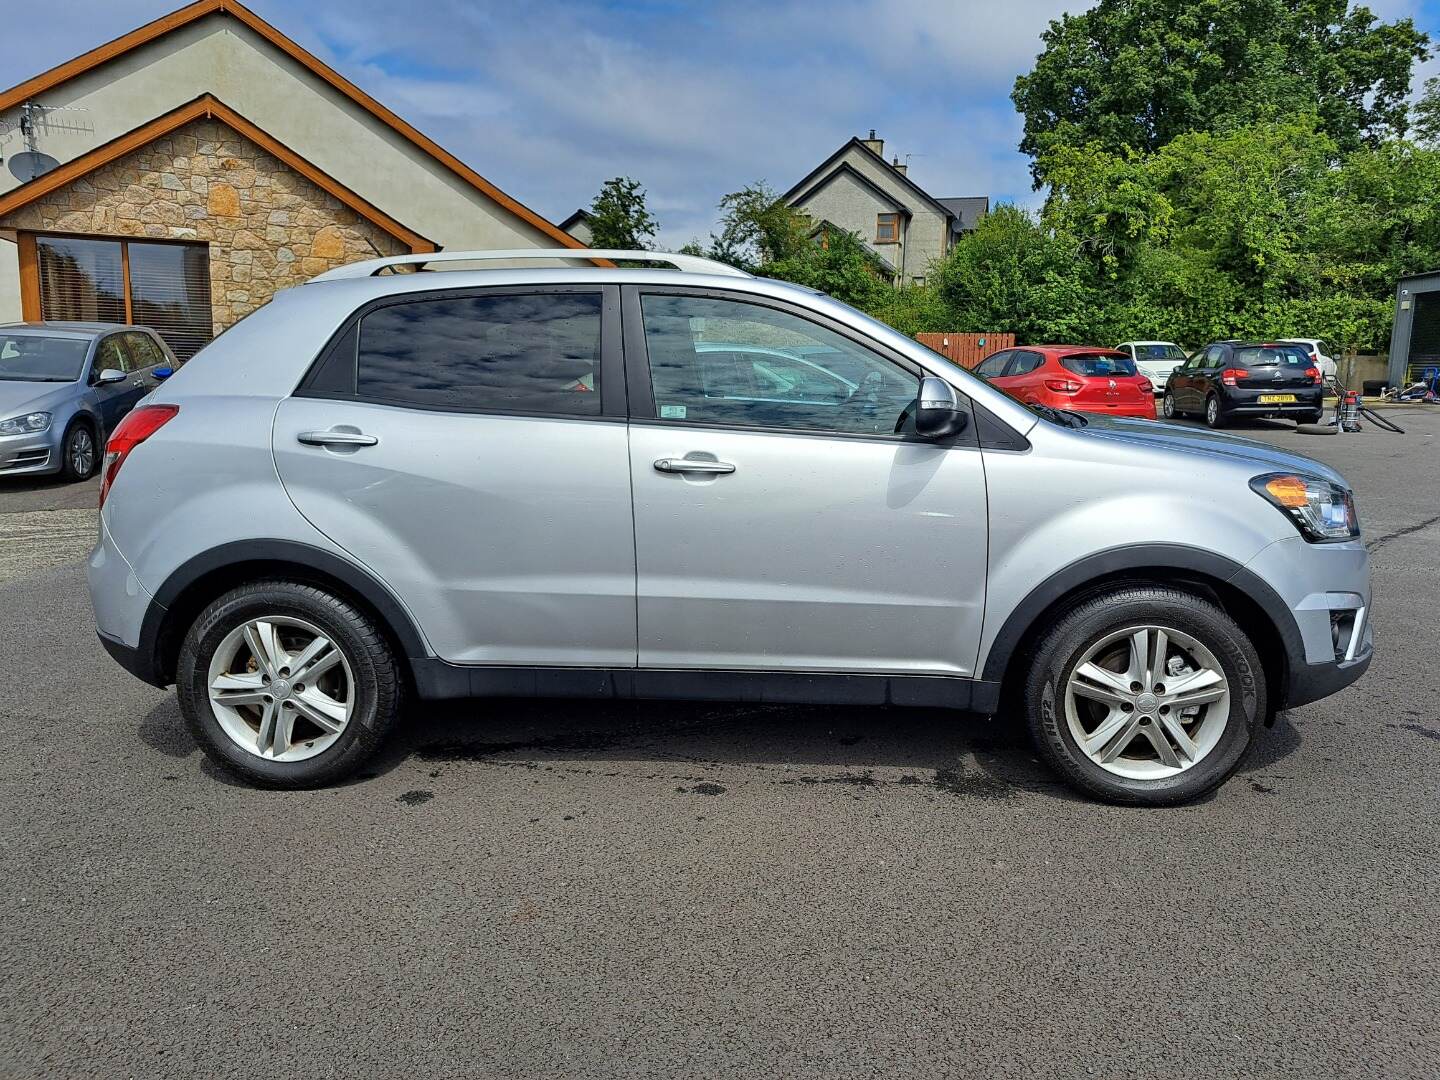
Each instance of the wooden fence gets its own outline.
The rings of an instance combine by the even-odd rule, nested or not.
[[[923,333],[915,336],[920,343],[945,356],[953,362],[968,369],[975,367],[986,357],[1000,350],[1014,347],[1015,339],[1013,333],[979,334]]]

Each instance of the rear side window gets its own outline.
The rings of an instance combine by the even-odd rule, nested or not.
[[[991,378],[999,376],[1014,353],[1007,350],[995,354],[982,361],[975,369],[976,374],[986,378]]]
[[[601,294],[597,291],[432,298],[388,305],[365,314],[359,324],[356,376],[357,397],[369,401],[448,409],[588,416],[600,415]]]
[[[1068,370],[1081,376],[1094,377],[1134,376],[1138,373],[1135,364],[1129,357],[1101,354],[1075,354],[1061,358],[1061,364]]]
[[[1275,366],[1307,368],[1312,365],[1308,352],[1301,347],[1295,346],[1264,346],[1262,347],[1237,347],[1234,352],[1234,363],[1244,367]]]

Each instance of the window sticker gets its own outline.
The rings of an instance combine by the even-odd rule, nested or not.
[[[660,405],[660,418],[681,419],[686,418],[687,408],[683,405]]]

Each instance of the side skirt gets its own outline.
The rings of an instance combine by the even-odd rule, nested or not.
[[[784,704],[837,704],[932,707],[994,712],[999,702],[999,684],[960,677],[932,676],[876,676],[838,673],[620,668],[505,667],[456,665],[432,658],[410,658],[419,697],[426,699],[505,697],[555,697],[601,699],[725,701]]]

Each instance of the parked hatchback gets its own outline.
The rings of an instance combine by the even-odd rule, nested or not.
[[[99,541],[88,564],[100,640],[124,667],[156,686],[176,685],[185,721],[215,762],[258,785],[320,785],[353,773],[395,727],[404,700],[526,695],[921,706],[994,713],[1027,726],[1046,761],[1079,790],[1124,803],[1171,804],[1215,787],[1237,768],[1260,724],[1354,682],[1372,661],[1368,564],[1349,487],[1328,466],[1257,443],[1157,423],[1030,408],[875,320],[814,292],[688,256],[596,251],[586,257],[662,262],[679,268],[517,268],[378,274],[422,262],[578,258],[567,250],[401,256],[348,266],[287,291],[216,340],[120,425],[107,446]]]
[[[1318,423],[1323,411],[1323,379],[1305,347],[1292,343],[1252,343],[1230,341],[1211,344],[1195,354],[1172,373],[1165,387],[1162,409],[1166,419],[1198,413],[1211,428],[1219,428],[1236,418],[1284,417],[1303,423]]]
[[[103,323],[37,322],[0,325],[0,476],[61,473],[68,480],[86,479],[95,473],[105,439],[132,407],[174,370],[176,361],[163,341],[147,328]]]
[[[1023,403],[1041,405],[1057,409],[1150,419],[1156,419],[1153,384],[1139,371],[1134,360],[1120,351],[1081,346],[1036,346],[1002,351],[984,359],[975,372]]]

